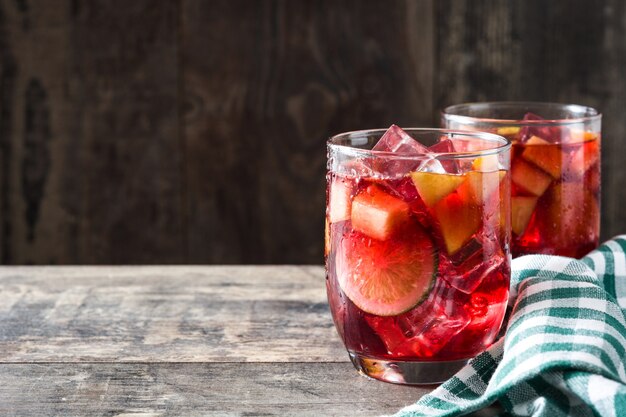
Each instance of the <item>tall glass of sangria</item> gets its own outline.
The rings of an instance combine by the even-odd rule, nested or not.
[[[601,116],[595,109],[583,106],[548,103],[516,102],[463,103],[446,108],[443,112],[443,125],[448,128],[492,132],[507,137],[512,143],[511,173],[512,185],[511,211],[512,215],[512,256],[536,253],[559,255],[580,258],[598,246],[600,223],[600,146]]]
[[[327,292],[334,323],[354,365],[362,374],[389,382],[411,384],[426,384],[444,381],[493,342],[502,324],[508,297],[510,270],[509,242],[510,238],[510,143],[504,138],[493,134],[434,129],[402,129],[394,125],[386,131],[382,129],[350,132],[333,136],[328,143],[328,157],[325,254]]]

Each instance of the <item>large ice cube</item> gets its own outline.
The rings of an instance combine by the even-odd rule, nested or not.
[[[400,153],[415,155],[427,154],[429,149],[414,139],[406,132],[396,125],[392,125],[385,133],[372,149],[372,150],[377,151]]]
[[[505,256],[497,238],[494,236],[473,236],[452,258],[447,258],[442,254],[440,258],[440,268],[441,274],[448,283],[458,290],[468,294],[472,293],[484,280],[500,268],[505,260]]]
[[[453,141],[443,136],[437,143],[429,147],[428,150],[435,153],[452,153],[456,152],[456,150]],[[439,161],[442,168],[446,173],[459,173],[459,167],[457,161],[454,159],[444,159]]]
[[[424,155],[428,153],[428,148],[421,144],[396,125],[392,125],[385,133],[372,149],[376,151],[391,152],[405,155],[409,158],[404,159],[400,158],[382,157],[378,158],[374,161],[373,168],[382,174],[389,177],[398,177],[406,175],[409,172],[418,169],[423,162],[420,158],[411,159],[412,156]]]
[[[412,352],[413,356],[426,358],[434,356],[438,352],[455,336],[465,328],[471,322],[471,317],[464,307],[469,299],[467,295],[446,284],[444,280],[438,279],[428,299],[416,309],[398,318],[398,325],[405,337],[405,341],[397,346],[397,350],[405,352]]]
[[[568,136],[570,131],[566,128],[562,129],[556,126],[536,126],[523,126],[520,130],[520,137],[522,142],[525,142],[533,136],[537,136],[551,143],[562,142],[560,141],[567,142],[567,138],[561,136]],[[527,121],[541,121],[546,119],[534,113],[529,112],[524,115],[523,120]]]
[[[380,156],[372,165],[375,170],[385,176],[395,178],[403,176],[412,171],[421,171],[435,173],[459,173],[458,163],[454,160],[441,160],[436,158],[436,153],[446,153],[455,152],[454,144],[451,140],[445,137],[441,138],[439,142],[429,148],[420,143],[396,125],[392,125],[371,150],[405,154],[408,158],[407,159],[395,158]],[[425,156],[428,155],[428,158],[419,158],[411,159],[412,156]]]

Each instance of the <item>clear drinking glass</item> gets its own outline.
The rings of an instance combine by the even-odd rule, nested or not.
[[[510,274],[509,232],[510,196],[510,143],[503,137],[491,134],[435,129],[407,129],[404,137],[396,136],[401,153],[371,150],[385,136],[387,141],[392,127],[386,134],[384,129],[350,132],[334,136],[328,142],[327,200],[326,211],[326,279],[328,300],[335,325],[357,370],[368,376],[389,382],[411,384],[426,384],[444,381],[494,341],[502,323],[507,303]],[[407,143],[421,142],[422,154],[404,153]]]
[[[511,172],[512,184],[511,212],[512,216],[512,256],[535,253],[559,255],[580,258],[598,246],[600,227],[600,149],[601,115],[593,108],[575,105],[548,103],[515,102],[462,103],[446,108],[443,112],[443,123],[446,128],[493,132],[506,137],[512,142]]]

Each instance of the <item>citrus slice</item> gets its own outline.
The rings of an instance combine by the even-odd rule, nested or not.
[[[464,177],[459,175],[422,172],[413,172],[409,174],[421,198],[428,207],[431,207],[448,195],[457,189],[464,180]]]
[[[339,285],[348,298],[360,309],[368,313],[380,316],[393,316],[401,314],[420,304],[429,294],[433,286],[436,274],[436,252],[431,238],[418,226],[414,224],[414,230],[408,233],[400,240],[395,239],[386,241],[372,239],[361,233],[353,231],[346,235],[339,246],[336,261]]]

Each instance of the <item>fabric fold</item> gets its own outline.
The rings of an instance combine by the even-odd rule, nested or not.
[[[442,417],[463,415],[483,408],[498,401],[508,415],[537,417],[618,416],[626,415],[626,368],[623,361],[626,356],[626,235],[616,237],[580,260],[555,256],[529,255],[512,260],[510,311],[505,335],[487,350],[473,359],[452,378],[414,404],[401,410],[394,417],[436,416]]]

